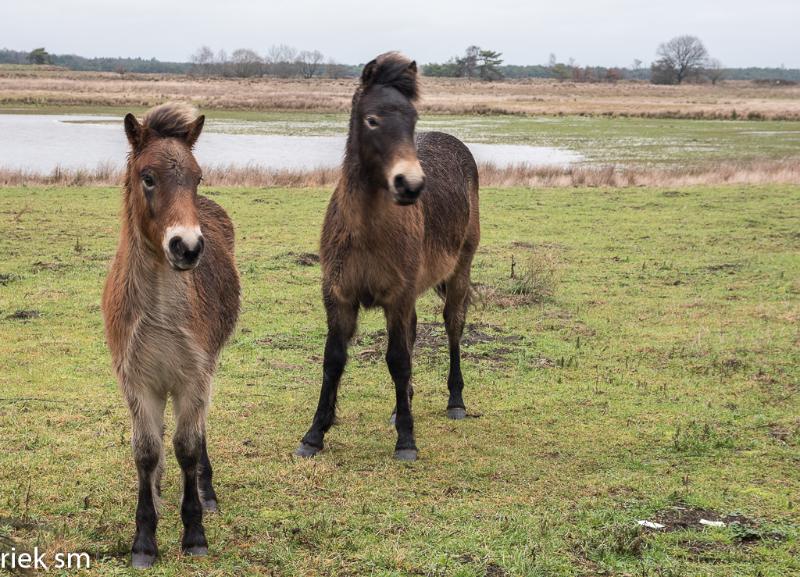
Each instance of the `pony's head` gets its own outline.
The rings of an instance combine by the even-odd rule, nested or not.
[[[131,149],[129,156],[126,180],[127,200],[133,226],[139,230],[146,244],[158,254],[162,254],[168,263],[176,270],[189,270],[197,265],[203,252],[204,241],[198,217],[197,188],[203,175],[191,151],[203,128],[205,116],[198,116],[194,108],[185,104],[169,103],[152,108],[145,115],[141,123],[130,112],[124,119],[125,130]]]
[[[359,87],[354,95],[350,131],[350,141],[372,186],[389,191],[397,204],[406,205],[416,203],[424,187],[425,177],[417,156],[414,136],[417,114],[414,104],[419,95],[416,63],[398,52],[388,52],[377,57],[364,66]]]

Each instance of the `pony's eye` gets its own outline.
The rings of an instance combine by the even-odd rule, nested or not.
[[[373,116],[368,116],[366,119],[366,124],[371,128],[377,128],[379,124],[377,119]]]
[[[148,174],[146,174],[142,176],[142,181],[145,188],[152,189],[155,185],[155,180],[152,175]]]

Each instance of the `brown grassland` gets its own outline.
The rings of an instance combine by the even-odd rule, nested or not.
[[[744,119],[800,120],[800,86],[765,86],[743,81],[726,81],[719,85],[656,86],[643,82],[621,82],[614,84],[591,84],[545,80],[526,80],[495,83],[423,77],[420,112],[448,114],[486,114],[627,116],[661,118]],[[325,112],[344,112],[348,110],[356,79],[282,79],[266,78],[246,79],[208,78],[174,75],[98,73],[12,67],[0,67],[0,106],[119,106],[148,107],[169,100],[189,101],[204,109],[247,110],[295,110]]]

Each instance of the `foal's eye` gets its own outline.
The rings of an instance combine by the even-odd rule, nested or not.
[[[148,174],[146,174],[142,176],[142,182],[145,188],[150,189],[152,189],[155,185],[155,180],[152,175]]]
[[[371,128],[377,128],[379,124],[377,119],[373,116],[370,116],[366,117],[366,124]]]

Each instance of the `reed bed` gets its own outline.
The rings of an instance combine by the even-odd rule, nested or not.
[[[481,163],[479,169],[482,187],[501,188],[521,187],[534,188],[598,187],[614,188],[647,186],[656,187],[733,184],[800,184],[800,157],[776,160],[764,160],[741,162],[726,161],[676,167],[630,166],[607,165],[599,166],[578,165],[565,167],[555,166],[534,166],[523,164],[501,167],[491,163]],[[316,187],[333,187],[339,178],[339,168],[318,168],[306,170],[272,169],[256,165],[242,166],[217,166],[204,167],[203,186],[238,187],[282,187],[293,188]],[[94,169],[67,169],[58,167],[49,173],[18,169],[0,168],[0,186],[118,186],[122,184],[124,175],[122,170],[107,164],[102,164]]]

